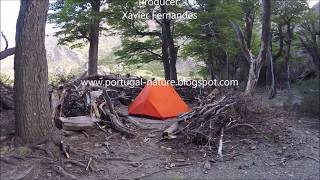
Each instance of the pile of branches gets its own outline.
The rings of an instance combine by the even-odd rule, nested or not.
[[[9,110],[14,108],[13,92],[13,88],[9,86],[4,84],[5,83],[0,82],[0,108],[2,109]]]
[[[204,99],[200,100],[200,104],[191,111],[183,114],[177,117],[178,121],[166,130],[165,130],[163,134],[164,138],[175,138],[177,134],[182,138],[186,139],[187,141],[206,146],[211,148],[213,146],[218,148],[218,152],[221,157],[222,155],[222,148],[224,132],[236,129],[239,127],[247,127],[252,129],[256,129],[250,124],[244,121],[246,121],[248,114],[247,104],[244,97],[240,96],[232,96],[228,97],[224,95],[219,95],[218,90],[215,90]]]
[[[142,87],[118,87],[114,86],[110,87],[100,86],[85,86],[80,82],[83,80],[110,80],[127,79],[137,80],[139,77],[122,77],[117,75],[97,76],[87,77],[83,75],[75,79],[60,85],[51,90],[51,96],[50,100],[53,113],[52,115],[56,126],[60,129],[76,131],[81,131],[92,128],[98,128],[104,131],[107,128],[111,128],[127,136],[134,136],[134,133],[126,125],[126,123],[134,123],[132,120],[128,121],[127,114],[117,111],[115,107],[121,104],[127,106],[138,94],[141,91]]]

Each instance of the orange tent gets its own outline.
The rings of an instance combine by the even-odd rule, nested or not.
[[[187,104],[183,101],[179,95],[175,90],[169,83],[165,83],[165,81],[152,81],[156,83],[147,84],[144,88],[136,98],[129,106],[128,114],[133,115],[144,115],[161,119],[165,119],[167,118],[174,117],[182,113],[189,111]]]

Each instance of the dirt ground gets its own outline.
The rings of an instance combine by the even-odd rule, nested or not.
[[[56,158],[52,158],[42,150],[26,147],[17,147],[13,145],[14,124],[13,111],[1,111],[1,167],[1,180],[12,179],[89,179],[168,179],[172,180],[189,179],[319,179],[319,120],[301,117],[278,109],[270,109],[270,113],[255,116],[251,122],[259,130],[255,131],[244,129],[233,134],[225,134],[223,148],[224,158],[218,157],[216,148],[210,148],[188,143],[179,138],[171,140],[161,140],[161,132],[176,120],[159,121],[135,117],[130,117],[139,121],[145,128],[134,128],[138,136],[133,138],[126,138],[118,133],[110,130],[106,132],[97,129],[89,130],[84,133],[69,134],[67,138],[71,146],[78,153],[70,153],[70,159],[65,158],[62,154]]]

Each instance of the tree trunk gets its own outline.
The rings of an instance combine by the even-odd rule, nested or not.
[[[175,47],[173,36],[171,32],[171,21],[165,17],[165,18],[162,19],[162,35],[163,41],[161,42],[167,44],[162,46],[166,49],[169,61],[170,73],[169,71],[170,76],[169,80],[177,80],[176,64],[177,58],[177,54],[178,48]],[[166,5],[162,5],[161,8],[161,13],[167,13],[167,7]]]
[[[168,49],[168,41],[167,37],[165,33],[166,31],[164,26],[162,26],[162,32],[161,36],[162,42],[162,62],[163,62],[165,78],[166,80],[170,80],[171,75],[170,72],[171,71],[170,67],[170,63]]]
[[[226,55],[226,71],[227,75],[226,73],[226,79],[229,80],[230,80],[229,73],[229,59],[227,51],[225,51]]]
[[[274,99],[272,98],[276,97],[276,93],[277,93],[276,89],[275,74],[274,67],[274,63],[272,54],[272,50],[271,46],[272,48],[271,37],[270,39],[270,49],[269,47],[267,58],[268,56],[268,64],[269,64],[271,84],[269,94],[269,99]]]
[[[254,89],[255,89],[257,83],[259,78],[259,73],[261,69],[261,64],[257,62],[257,60],[256,60],[252,62],[251,63],[250,65],[248,79],[245,91],[245,94],[252,94]],[[260,59],[259,61],[261,61]]]
[[[246,12],[245,19],[245,38],[248,49],[251,49],[252,39],[252,35],[254,20],[255,19],[254,15],[255,13],[253,9]]]
[[[279,35],[278,34],[279,38],[279,47],[278,52],[274,55],[272,59],[273,59],[274,62],[276,62],[276,60],[282,56],[283,50],[283,42],[284,40],[282,26],[283,26],[282,24],[278,24],[277,27]]]
[[[288,60],[287,57],[285,61],[286,71],[286,76],[287,74],[286,80],[286,82],[288,94],[289,96],[291,92],[290,81],[290,69]]]
[[[287,48],[285,58],[285,64],[287,73],[286,82],[287,86],[288,94],[290,94],[290,88],[291,90],[290,83],[290,72],[289,61],[290,57],[291,45],[293,33],[293,26],[292,28],[290,22],[287,22],[287,29],[288,39],[286,40],[286,44]]]
[[[262,67],[263,62],[266,58],[267,53],[269,45],[270,34],[271,28],[271,1],[267,0],[262,0],[262,28],[261,41],[260,50],[259,54],[257,58],[255,58],[247,47],[245,41],[243,34],[240,28],[240,27],[233,23],[231,24],[233,27],[237,35],[240,46],[244,54],[244,55],[250,64],[250,66],[247,84],[245,91],[245,94],[252,94],[257,84],[259,77],[260,71]]]
[[[272,35],[270,35],[270,42],[267,57],[268,61],[267,63],[266,80],[266,87],[268,88],[270,85],[269,95],[269,99],[274,99],[272,98],[276,97],[276,80],[275,82],[276,75],[275,77],[274,58],[273,60],[274,56],[272,54]]]
[[[174,80],[177,81],[177,72],[176,67],[177,55],[177,51],[173,52],[175,53],[174,56],[176,57],[171,58],[170,65],[170,80]]]
[[[178,48],[176,48],[174,44],[174,40],[172,35],[170,25],[170,21],[167,26],[167,32],[170,32],[166,35],[168,35],[169,50],[170,64],[170,79],[176,81],[177,79],[177,73],[176,66],[177,58]]]
[[[100,0],[92,0],[90,3],[92,7],[92,11],[91,13],[92,19],[90,24],[90,28],[89,43],[90,43],[89,48],[89,54],[88,71],[88,75],[97,75],[98,59],[98,55],[99,35],[99,29],[100,19],[98,16],[99,11],[100,13],[100,9],[101,3],[100,5]]]
[[[34,143],[43,140],[47,135],[53,124],[50,118],[49,100],[48,91],[48,71],[45,46],[45,29],[49,0],[29,0],[27,1],[21,1],[20,10],[17,22],[16,31],[16,44],[14,62],[14,69],[15,73],[14,84],[15,109],[16,131],[17,140],[22,140],[23,143]]]
[[[215,74],[214,70],[214,66],[213,61],[214,57],[212,48],[209,46],[208,47],[208,56],[207,63],[206,63],[208,67],[208,70],[211,80],[214,80],[216,78],[214,72]]]
[[[164,72],[165,78],[166,80],[170,80],[170,73],[171,69],[170,68],[170,64],[168,55],[168,51],[166,50],[168,50],[167,45],[166,43],[162,42],[162,60],[164,68]],[[164,41],[164,38],[162,38],[162,41]]]

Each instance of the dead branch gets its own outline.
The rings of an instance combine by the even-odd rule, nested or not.
[[[69,151],[69,146],[68,146],[62,141],[60,141],[60,148],[63,153],[66,157],[68,160],[70,158]]]
[[[5,41],[5,45],[6,43],[4,50],[0,52],[0,60],[4,59],[9,56],[13,55],[15,52],[15,47],[11,48],[8,49],[8,41],[6,37],[3,32],[0,32],[1,36]]]
[[[32,166],[30,167],[25,170],[21,172],[16,172],[18,173],[15,178],[14,176],[14,179],[16,180],[20,180],[25,179],[26,176],[31,173],[34,167],[35,166]]]
[[[172,125],[167,129],[163,132],[163,136],[166,137],[176,135],[181,136],[181,138],[185,138],[186,141],[190,141],[199,144],[207,146],[210,150],[212,145],[217,144],[219,157],[223,157],[222,151],[223,139],[224,133],[243,126],[248,127],[255,129],[253,126],[247,123],[243,123],[243,111],[247,111],[245,97],[237,96],[226,97],[225,95],[221,97],[217,97],[214,99],[209,100],[209,97],[204,99],[208,100],[204,103],[200,101],[200,106],[196,107],[190,112],[185,113],[177,117],[178,122]]]
[[[4,38],[6,45],[4,49],[6,49],[4,50],[8,49],[8,41],[6,37],[3,32],[0,32],[2,37]]]
[[[179,128],[179,124],[180,123],[176,122],[174,123],[162,133],[163,138],[170,139],[171,139],[170,137],[175,134],[175,133],[178,129]]]
[[[59,174],[68,179],[75,179],[73,180],[79,179],[78,177],[74,175],[69,173],[62,168],[61,166],[55,165],[51,167]]]
[[[91,165],[92,159],[92,158],[91,156],[86,167],[86,171],[88,171]]]
[[[109,109],[110,113],[106,110],[108,109],[104,109],[104,113],[109,116],[110,120],[112,123],[115,129],[120,132],[128,136],[134,136],[134,134],[127,128],[123,125],[119,118],[119,117],[116,112],[109,96],[106,90],[104,88],[103,90],[103,96]]]
[[[33,146],[32,148],[43,151],[51,158],[54,159],[54,157],[53,153],[49,150],[45,148],[38,145],[37,146]]]
[[[248,127],[254,130],[257,130],[253,125],[249,124],[236,124],[227,128],[226,129],[225,131],[227,131],[237,127],[242,126]]]
[[[221,128],[221,133],[219,142],[218,153],[221,158],[223,158],[222,150],[223,146],[223,142],[224,130],[225,129]]]
[[[10,56],[15,54],[15,47],[14,47],[12,48],[11,48],[4,50],[0,52],[0,60],[2,60],[8,57],[9,56]]]
[[[64,163],[68,163],[76,165],[83,168],[86,168],[86,165],[84,163],[74,160],[69,159],[65,161],[64,162]]]

